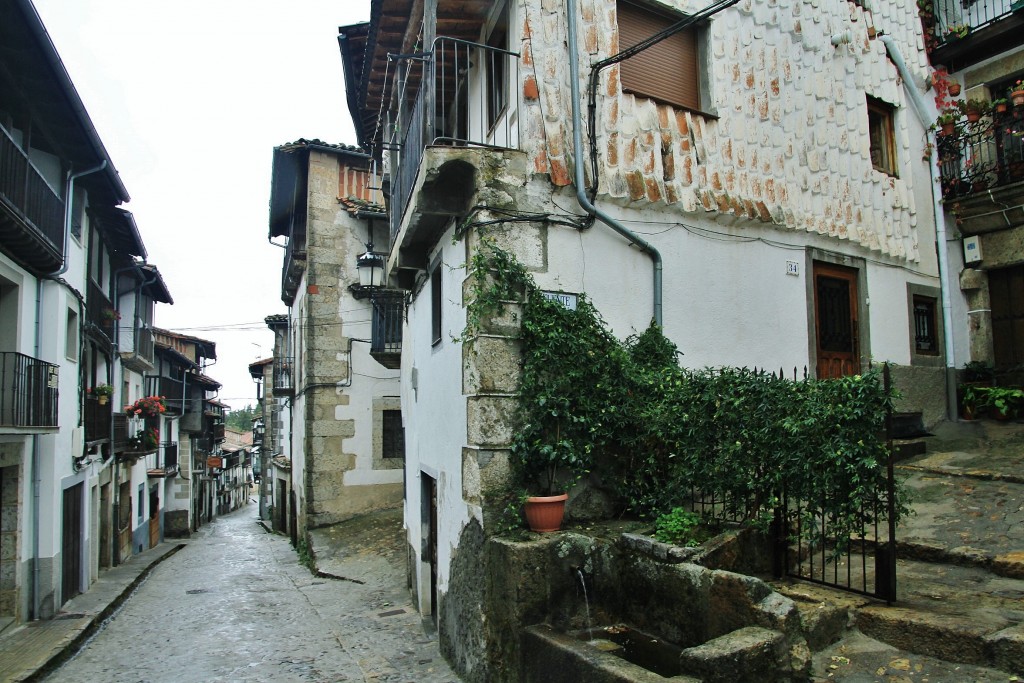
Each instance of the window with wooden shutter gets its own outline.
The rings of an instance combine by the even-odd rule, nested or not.
[[[698,47],[698,28],[689,27],[620,63],[620,80],[623,91],[680,107],[696,110],[701,110]],[[659,12],[622,0],[617,1],[619,39],[619,50],[624,50],[658,33],[679,21],[682,17]]]

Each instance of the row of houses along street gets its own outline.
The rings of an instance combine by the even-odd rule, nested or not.
[[[684,366],[802,368],[817,380],[857,375],[884,361],[891,367],[900,412],[923,428],[958,419],[962,370],[969,362],[1008,371],[1024,360],[1019,328],[1024,281],[1021,121],[1024,103],[996,111],[1024,76],[1017,4],[1007,0],[725,0],[705,4],[687,0],[370,0],[368,22],[339,27],[338,44],[354,138],[349,144],[299,137],[272,149],[268,237],[281,252],[281,307],[267,303],[274,355],[249,365],[262,413],[253,430],[259,517],[306,555],[322,530],[387,509],[401,508],[409,591],[452,668],[467,680],[517,680],[531,665],[522,651],[544,634],[522,631],[560,604],[559,591],[595,573],[598,541],[542,540],[524,550],[498,538],[514,480],[510,449],[517,430],[521,320],[494,316],[473,327],[472,347],[464,343],[473,295],[466,268],[491,240],[519,260],[546,294],[572,307],[585,295],[620,339],[646,330],[652,319],[681,351]],[[129,199],[28,0],[6,0],[6,41],[22,49],[5,53],[3,169],[19,167],[4,193],[2,314],[17,322],[0,331],[29,384],[3,385],[13,422],[1,428],[4,520],[0,591],[16,621],[48,618],[108,567],[247,501],[246,449],[224,449],[223,405],[204,367],[217,356],[212,342],[154,327],[154,306],[172,299],[123,203]],[[511,586],[501,581],[547,552],[559,556],[560,580]],[[596,514],[578,492],[566,512],[578,522]],[[55,89],[70,106],[39,110],[27,104],[49,98]],[[55,208],[40,212],[32,173]],[[776,627],[770,608],[759,602],[749,610]],[[808,672],[787,659],[785,675],[797,679]],[[968,117],[966,101],[982,101],[980,118]],[[40,143],[25,125],[42,115]]]
[[[32,4],[26,0],[0,2],[0,343],[0,622],[3,626],[53,618],[64,603],[92,586],[104,570],[114,567],[170,538],[186,536],[219,515],[248,503],[252,445],[241,438],[225,445],[225,404],[216,398],[220,384],[204,371],[217,357],[215,343],[156,327],[159,307],[173,304],[171,289],[156,264],[150,263],[140,227],[125,206],[130,197]]]

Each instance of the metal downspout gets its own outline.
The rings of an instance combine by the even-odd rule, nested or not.
[[[938,162],[937,153],[933,151],[930,157],[931,185],[934,224],[935,228],[940,286],[943,315],[943,332],[945,349],[946,367],[947,417],[951,420],[957,419],[957,405],[954,348],[952,325],[952,318],[947,241],[947,236],[941,189],[941,173]],[[885,46],[890,58],[900,74],[916,115],[923,127],[928,130],[934,120],[934,115],[918,90],[912,86],[914,82],[897,44],[890,35],[880,34],[878,36]],[[933,137],[928,140],[933,144],[933,150],[937,149],[937,140]]]
[[[69,175],[66,187],[64,218],[64,239],[62,265],[60,269],[55,273],[50,277],[58,277],[64,274],[69,268],[68,253],[72,216],[74,185],[76,180],[81,177],[102,171],[108,166],[108,160],[103,160],[98,166],[78,172]]]
[[[40,527],[39,513],[40,513],[41,484],[39,473],[40,448],[39,443],[40,435],[34,434],[32,438],[31,461],[32,503],[32,609],[31,616],[33,620],[39,619],[40,601],[40,559],[39,555]],[[104,160],[101,164],[93,168],[69,175],[66,186],[64,217],[64,238],[61,268],[49,277],[56,278],[67,272],[69,265],[68,255],[74,182],[80,177],[101,171],[106,168],[108,161]],[[34,334],[34,356],[41,359],[41,324],[43,313],[42,294],[43,278],[37,278],[36,283]]]
[[[586,195],[583,171],[584,161],[581,126],[579,73],[576,20],[576,0],[566,0],[567,7],[568,45],[571,88],[575,183],[577,201],[586,212],[599,220],[649,255],[653,263],[653,320],[659,327],[663,325],[663,277],[663,264],[660,252],[654,247],[593,204]]]

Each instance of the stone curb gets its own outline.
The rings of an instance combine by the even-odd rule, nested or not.
[[[909,464],[898,464],[895,469],[948,476],[977,479],[985,481],[992,481],[1005,482],[1024,485],[1024,476],[1013,474],[1007,474],[989,470],[979,469],[967,469],[937,466],[925,466]]]

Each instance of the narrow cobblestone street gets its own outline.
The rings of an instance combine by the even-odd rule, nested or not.
[[[425,632],[405,590],[401,568],[380,572],[374,580],[341,580],[315,577],[303,565],[285,537],[268,533],[258,524],[254,504],[205,526],[186,547],[159,565],[101,631],[71,660],[44,680],[51,681],[389,681],[446,682],[458,680],[440,658],[435,637]]]

